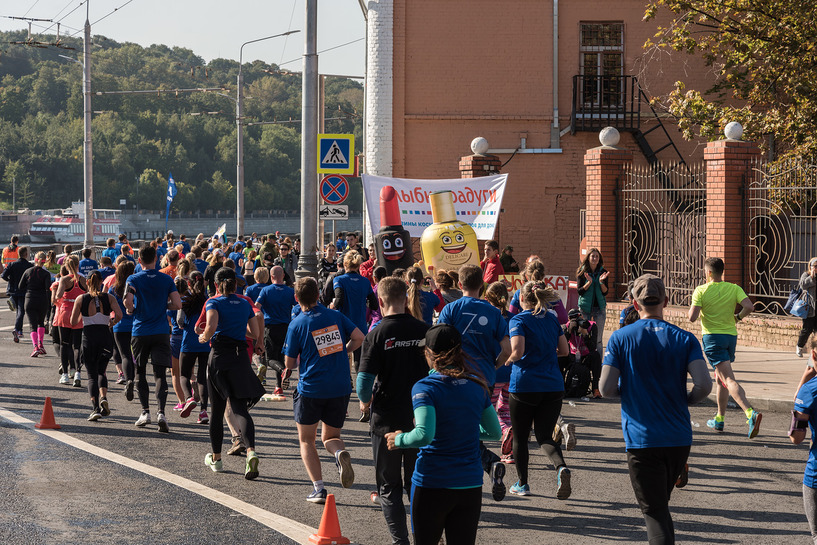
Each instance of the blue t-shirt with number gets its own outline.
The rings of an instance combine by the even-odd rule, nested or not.
[[[452,325],[462,334],[464,352],[474,361],[490,388],[495,384],[496,371],[495,362],[501,351],[500,343],[504,337],[508,336],[508,325],[499,310],[486,301],[465,296],[446,305],[441,312],[437,322]]]
[[[362,332],[367,331],[367,322],[366,318],[367,302],[368,295],[372,293],[371,283],[368,279],[362,276],[357,272],[351,272],[335,277],[333,281],[333,288],[336,289],[340,287],[343,291],[343,301],[339,310],[353,322]]]
[[[621,411],[622,427],[626,449],[689,446],[692,442],[692,432],[687,400],[687,384],[688,364],[703,357],[700,344],[693,334],[662,320],[656,319],[642,319],[614,332],[608,341],[603,363],[620,370]]]
[[[208,299],[205,305],[206,310],[216,310],[218,313],[218,323],[214,335],[225,336],[238,341],[246,342],[246,330],[249,319],[253,317],[255,313],[250,303],[234,294],[226,296],[219,296]]]
[[[272,284],[262,289],[257,301],[263,312],[265,325],[286,324],[290,323],[291,319],[291,313],[293,306],[297,304],[294,295],[294,289],[283,284]]]
[[[564,334],[555,315],[547,311],[543,310],[536,314],[529,310],[525,310],[510,319],[509,334],[511,338],[520,336],[525,338],[525,351],[523,356],[512,365],[509,389],[510,393],[539,392],[555,392],[564,391],[564,383],[558,363],[556,352],[559,337]]]
[[[420,449],[412,478],[413,485],[429,488],[464,488],[481,487],[483,480],[479,446],[480,423],[483,411],[490,405],[490,397],[487,391],[475,382],[464,378],[457,379],[442,374],[434,373],[416,382],[412,389],[412,399],[413,409],[424,406],[434,407],[436,419],[436,431],[432,443]]]
[[[132,333],[133,337],[169,333],[169,329],[166,312],[168,299],[171,293],[177,292],[174,281],[168,275],[152,270],[138,272],[128,278],[127,283],[128,290],[134,292],[134,301],[133,326]]]
[[[809,455],[804,474],[803,484],[811,488],[817,488],[817,444],[814,440],[817,429],[817,378],[812,378],[801,387],[796,396],[794,409],[809,416],[808,422],[812,439],[809,452]]]
[[[349,361],[345,346],[356,326],[349,318],[337,311],[317,305],[306,312],[302,312],[292,320],[288,328],[283,354],[293,358],[300,357],[298,390],[300,395],[311,398],[325,399],[349,395],[351,391]]]

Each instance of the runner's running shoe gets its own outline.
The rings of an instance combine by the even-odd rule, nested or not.
[[[102,397],[100,401],[100,412],[102,416],[109,416],[110,414],[109,404],[107,398]]]
[[[285,390],[289,389],[290,385],[290,379],[292,371],[291,369],[285,369],[281,372],[282,376],[282,389]]]
[[[205,465],[210,468],[214,472],[223,472],[223,464],[221,459],[215,461],[212,453],[207,453],[205,457]]]
[[[35,358],[39,356],[40,354],[40,353],[37,347],[35,347],[30,355],[31,358]]]
[[[747,421],[749,428],[748,437],[751,439],[755,438],[759,432],[762,415],[761,413],[753,409],[752,415]]]
[[[325,488],[318,491],[312,491],[307,497],[306,501],[313,503],[321,504],[325,504],[327,496],[327,492]]]
[[[492,496],[495,501],[500,501],[506,496],[506,485],[502,482],[505,475],[505,466],[501,461],[492,463],[490,474],[492,485]]]
[[[341,483],[344,488],[349,488],[353,485],[355,476],[353,468],[351,464],[351,457],[347,450],[341,450],[336,453],[336,463],[340,477]]]
[[[724,431],[724,420],[718,421],[714,418],[707,421],[707,427],[714,429],[715,431],[722,432]]]
[[[561,428],[565,443],[565,447],[567,451],[571,451],[575,448],[577,440],[575,432],[575,424],[571,423],[563,424]]]
[[[12,298],[10,296],[7,300],[7,304],[9,308],[12,312],[16,312],[16,306]]]
[[[531,495],[530,487],[529,484],[521,485],[518,482],[511,486],[509,490],[511,494],[522,496],[527,496]]]
[[[62,384],[67,385],[71,383],[70,378],[68,373],[63,373],[60,378],[58,383]]]
[[[511,427],[508,427],[503,433],[501,441],[501,454],[506,455],[511,454],[513,449],[513,431]]]
[[[41,343],[38,347],[38,352],[39,350],[40,355],[46,355],[47,353],[43,345]]]
[[[258,366],[257,373],[257,377],[262,383],[266,381],[266,376],[267,366],[263,364],[259,364]]]
[[[77,370],[74,375],[73,382],[73,386],[76,387],[81,388],[81,375],[79,370]]]
[[[675,488],[681,488],[685,487],[688,483],[689,471],[689,465],[686,463],[680,474],[675,484]]]
[[[195,407],[198,406],[194,398],[190,396],[185,403],[180,413],[180,418],[187,418]]]
[[[158,431],[164,433],[169,433],[169,429],[166,417],[163,413],[158,413],[157,421],[158,427]]]
[[[241,441],[241,438],[235,435],[232,439],[232,447],[227,451],[227,455],[242,456],[246,455],[246,450]]]
[[[132,401],[134,397],[134,381],[129,379],[126,383],[125,392],[125,396],[127,401]]]
[[[15,343],[19,343],[20,341],[20,337],[19,333],[15,330],[11,333],[13,333],[13,340]]]
[[[206,410],[202,410],[199,414],[197,421],[197,423],[202,424],[208,424],[209,422],[209,416]]]
[[[173,407],[173,410],[176,411],[182,411],[184,407],[184,403],[183,402],[179,402],[176,406]]]
[[[571,471],[566,466],[562,466],[557,471],[557,499],[561,500],[565,500],[569,498],[572,492],[571,485]]]
[[[250,480],[256,479],[259,475],[258,467],[259,463],[259,457],[253,452],[249,454],[246,460],[245,473],[245,479]]]
[[[149,424],[151,424],[151,417],[149,412],[143,412],[136,422],[134,426],[140,427],[144,427]]]
[[[92,413],[90,415],[87,420],[90,421],[95,421],[99,420],[102,416],[98,409],[94,409]]]
[[[126,384],[127,381],[123,373],[119,373],[118,378],[116,382],[118,384]]]

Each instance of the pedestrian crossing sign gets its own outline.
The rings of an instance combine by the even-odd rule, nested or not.
[[[355,170],[354,155],[354,134],[318,134],[318,165],[317,172],[331,174],[354,174]]]

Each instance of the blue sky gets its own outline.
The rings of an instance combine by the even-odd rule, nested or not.
[[[304,45],[304,30],[305,0],[129,0],[89,0],[92,34],[99,34],[120,42],[133,42],[146,46],[157,43],[188,48],[207,61],[217,58],[238,59],[240,45],[247,41],[297,29],[301,33],[244,46],[244,62],[259,59],[295,71],[301,70]],[[319,69],[320,73],[362,76],[365,62],[365,24],[358,0],[318,0],[318,37]],[[0,0],[0,31],[28,28],[23,22],[6,18],[12,16],[61,20],[61,34],[72,34],[83,29],[86,7],[81,0]],[[31,32],[41,32],[51,23],[36,23]],[[336,47],[357,40],[353,44]],[[55,27],[47,32],[56,33]]]

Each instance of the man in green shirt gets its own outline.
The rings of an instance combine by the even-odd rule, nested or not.
[[[758,434],[762,415],[751,407],[746,398],[744,390],[735,379],[731,364],[735,359],[737,336],[736,323],[753,311],[753,304],[739,285],[723,281],[724,261],[719,258],[707,258],[704,265],[708,282],[696,288],[692,296],[692,302],[688,315],[690,321],[694,322],[701,316],[704,353],[716,374],[717,415],[707,422],[707,426],[718,431],[724,431],[724,416],[730,394],[745,413],[749,427],[748,438],[754,438]],[[737,305],[742,308],[735,313]]]

